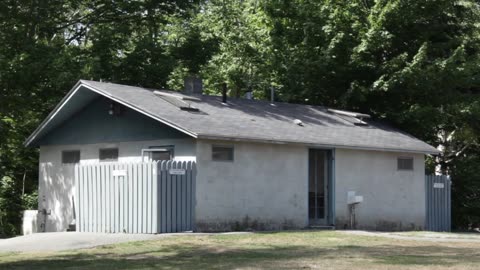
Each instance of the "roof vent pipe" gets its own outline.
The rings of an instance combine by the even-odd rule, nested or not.
[[[224,82],[222,85],[222,103],[227,103],[227,84]]]

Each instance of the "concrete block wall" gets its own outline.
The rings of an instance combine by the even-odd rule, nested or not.
[[[199,231],[220,231],[254,229],[259,230],[302,228],[308,226],[308,146],[271,144],[183,139],[164,140],[80,145],[69,145],[41,146],[40,154],[39,209],[48,209],[51,213],[47,216],[46,231],[65,231],[74,218],[73,213],[73,200],[74,190],[73,167],[61,165],[61,151],[66,150],[81,150],[81,163],[98,163],[98,149],[108,147],[119,147],[119,162],[141,162],[141,149],[161,145],[175,145],[175,160],[197,160],[196,223]],[[357,208],[357,223],[359,229],[388,230],[402,230],[423,229],[425,217],[424,155],[418,154],[356,150],[336,149],[335,168],[335,203],[337,228],[342,229],[348,221],[347,191],[354,191],[365,198]],[[212,161],[212,145],[230,145],[234,147],[234,162]],[[410,156],[414,158],[414,171],[397,171],[397,157]],[[39,225],[43,221],[39,217]]]
[[[423,229],[426,215],[425,200],[425,159],[423,154],[402,153],[358,150],[336,149],[336,201],[336,222],[337,228],[344,228],[349,222],[349,214],[347,202],[347,191],[355,191],[357,195],[363,196],[363,202],[356,206],[356,214],[357,228],[375,230],[418,230]],[[397,157],[414,157],[414,171],[397,170]]]
[[[221,231],[254,229],[261,230],[300,228],[307,226],[308,220],[307,212],[308,170],[308,148],[288,145],[238,142],[208,141],[200,140],[197,143],[197,168],[196,219],[197,229],[204,231]],[[234,147],[234,162],[212,161],[212,145],[228,145]]]
[[[301,228],[308,226],[308,147],[287,145],[212,141],[198,141],[197,146],[197,162],[198,166],[196,219],[198,229],[203,230],[266,229]],[[418,230],[423,228],[425,219],[424,154],[419,154],[358,150],[336,149],[335,168],[335,210],[337,229],[344,229],[349,222],[349,214],[347,200],[347,191],[354,191],[365,200],[356,207],[358,229],[387,230]],[[235,152],[234,162],[216,162],[211,160],[211,147],[216,144],[234,146]],[[397,171],[397,157],[414,157],[414,171]]]

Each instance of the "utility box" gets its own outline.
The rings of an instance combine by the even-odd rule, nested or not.
[[[36,210],[25,210],[23,213],[23,218],[22,231],[23,235],[33,234],[38,232],[38,222],[37,224],[38,211]]]
[[[347,204],[351,205],[352,204],[357,204],[363,202],[363,196],[357,196],[355,191],[349,191],[347,194]]]

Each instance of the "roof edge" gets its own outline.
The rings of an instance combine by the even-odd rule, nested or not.
[[[66,95],[62,99],[48,115],[24,142],[23,144],[25,147],[29,147],[36,137],[55,116],[61,109],[74,95],[77,91],[83,87],[100,95],[108,98],[142,114],[146,116],[171,127],[194,138],[197,138],[197,134],[179,126],[172,123],[164,119],[157,117],[146,111],[130,103],[125,101],[106,93],[101,90],[90,85],[84,80],[79,80]]]
[[[410,149],[370,147],[347,145],[322,144],[301,142],[299,141],[283,141],[262,139],[252,138],[235,138],[223,136],[205,135],[199,134],[197,139],[214,140],[239,141],[237,142],[254,142],[258,143],[279,144],[284,144],[309,146],[313,147],[326,148],[334,149],[332,148],[345,149],[361,150],[372,151],[393,152],[410,153],[414,153],[432,155],[436,155],[440,154],[440,151],[429,145],[432,149],[432,151],[425,151]]]
[[[90,85],[86,82],[82,80],[80,80],[81,82],[81,86],[83,86],[88,89],[101,95],[117,102],[146,116],[158,121],[188,135],[194,138],[197,138],[197,134],[185,128],[179,126],[165,119],[155,116],[147,111],[132,104],[128,102],[113,96],[98,89]]]
[[[75,93],[82,83],[80,79],[69,91],[62,99],[47,116],[38,126],[26,139],[23,144],[26,147],[30,146],[32,142],[40,132],[46,125],[64,105],[71,97]]]

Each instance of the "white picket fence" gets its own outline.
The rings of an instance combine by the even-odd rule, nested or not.
[[[190,162],[163,161],[161,162],[125,163],[105,163],[76,165],[75,172],[77,227],[77,231],[84,232],[129,233],[155,233],[189,231],[194,229],[195,177],[196,173],[195,162]]]

